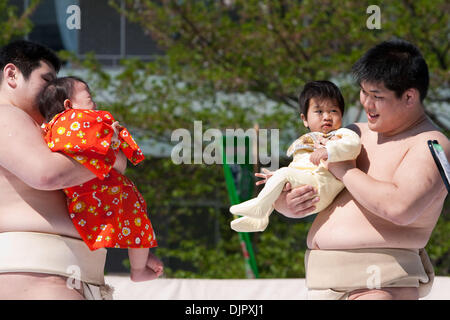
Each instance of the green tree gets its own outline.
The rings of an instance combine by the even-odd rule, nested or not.
[[[437,116],[448,116],[448,30],[448,3],[443,0],[378,1],[381,12],[381,30],[369,30],[366,26],[368,1],[290,1],[236,0],[232,1],[126,0],[123,10],[119,1],[110,0],[111,5],[155,39],[164,53],[148,63],[134,59],[122,59],[120,71],[112,76],[97,63],[94,52],[82,61],[67,51],[60,56],[71,60],[73,66],[91,70],[87,79],[97,96],[97,102],[112,112],[118,120],[133,128],[135,132],[159,142],[169,142],[174,129],[185,128],[192,131],[194,120],[201,120],[204,128],[251,128],[256,123],[262,128],[280,128],[281,141],[288,143],[305,131],[299,120],[296,101],[301,85],[313,79],[332,79],[338,81],[348,105],[359,106],[358,89],[348,75],[352,65],[368,48],[383,40],[398,37],[414,42],[421,50],[429,65],[431,76],[430,92],[425,104],[428,115],[445,129]],[[245,276],[237,235],[229,229],[228,201],[222,169],[219,165],[176,165],[169,159],[152,158],[136,168],[129,168],[128,173],[143,192],[161,245],[157,250],[168,266],[167,275],[181,277],[222,277],[237,278]],[[304,277],[303,260],[306,233],[311,223],[310,219],[295,221],[273,214],[269,227],[264,233],[252,235],[261,277]],[[449,215],[443,214],[430,242],[430,255],[437,266],[437,274],[448,274],[450,241],[446,235],[450,224]],[[288,160],[284,158],[280,166],[286,165]],[[448,212],[448,201],[444,210]]]
[[[11,39],[17,38],[26,34],[30,32],[32,28],[32,24],[29,18],[36,8],[40,1],[41,0],[34,0],[30,1],[29,7],[19,16],[17,13],[18,9],[16,6],[9,4],[9,0],[0,0],[0,28],[1,32],[0,37],[0,46],[7,44]]]
[[[231,93],[240,92],[255,92],[293,109],[297,108],[297,95],[300,87],[307,81],[314,79],[346,77],[353,63],[369,48],[380,41],[396,37],[404,38],[416,44],[425,56],[431,71],[431,88],[427,102],[450,101],[437,89],[448,88],[449,80],[448,62],[449,6],[445,0],[421,1],[379,1],[382,22],[380,30],[370,30],[365,26],[369,15],[365,12],[371,1],[333,1],[329,0],[309,1],[275,1],[245,0],[223,1],[127,0],[125,9],[121,10],[117,0],[110,3],[129,19],[137,23],[154,38],[166,54],[154,64],[159,74],[175,77],[177,82],[182,81],[202,88],[212,86],[214,90]],[[358,88],[350,81],[341,81],[347,100],[356,105]],[[427,108],[428,114],[443,127],[432,108]]]

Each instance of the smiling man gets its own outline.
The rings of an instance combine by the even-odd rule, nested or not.
[[[59,153],[51,152],[44,140],[41,128],[43,118],[38,109],[37,96],[47,82],[55,78],[61,64],[56,55],[46,47],[27,41],[17,41],[7,45],[0,50],[0,299],[68,299],[101,298],[104,287],[104,266],[107,250],[91,252],[80,238],[68,215],[65,196],[60,189],[83,183],[95,177],[89,170],[73,160]]]
[[[309,232],[307,242],[309,249],[305,255],[306,281],[311,299],[417,299],[426,295],[431,288],[434,276],[433,268],[424,249],[440,215],[447,192],[427,145],[427,140],[439,140],[448,158],[450,154],[450,142],[432,123],[425,114],[423,103],[427,93],[429,78],[427,65],[418,49],[407,41],[393,40],[381,43],[368,51],[354,66],[353,73],[360,86],[360,99],[368,118],[368,123],[358,123],[348,127],[360,135],[363,148],[356,162],[329,163],[328,168],[346,187],[336,198],[330,206],[318,214]],[[310,210],[311,202],[307,202],[308,190],[304,188],[286,192],[278,199],[275,208],[287,217],[301,218]]]

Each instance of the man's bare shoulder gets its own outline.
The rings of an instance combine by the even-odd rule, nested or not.
[[[34,121],[32,119],[26,112],[19,108],[12,105],[6,104],[0,104],[0,121],[7,122],[11,122],[11,120],[18,119],[26,119],[30,121]]]
[[[428,141],[437,140],[444,150],[446,155],[450,160],[450,143],[448,138],[443,133],[433,126],[426,125],[418,131],[402,140],[400,141],[406,146],[407,150],[402,161],[406,163],[404,173],[406,177],[412,170],[416,170],[428,178],[422,178],[423,181],[440,181],[437,170],[433,170],[429,171],[429,168],[435,168],[434,160],[428,146]]]
[[[448,139],[440,129],[433,123],[427,118],[422,122],[410,130],[405,132],[405,136],[404,137],[414,144],[420,143],[421,144],[425,143],[425,146],[428,140],[437,140],[439,143],[444,145],[448,144]]]
[[[8,112],[21,111],[20,109],[12,105],[8,104],[0,104],[0,113]]]
[[[438,140],[440,144],[441,143],[445,143],[448,142],[448,138],[446,137],[444,133],[438,130],[429,130],[431,131],[426,131],[419,133],[416,137],[416,138],[421,140],[426,139],[431,139]]]
[[[363,134],[367,133],[368,128],[367,123],[353,123],[345,127],[355,132],[360,136],[364,135]]]
[[[450,142],[448,138],[440,131],[436,129],[437,130],[431,130],[422,132],[413,137],[411,137],[412,143],[415,145],[420,145],[425,147],[428,148],[428,146],[427,142],[430,140],[437,140],[444,150],[448,158],[450,155]]]
[[[38,124],[26,112],[19,108],[11,105],[0,105],[0,130],[8,130],[11,128],[19,128],[23,129],[33,127],[33,129],[38,127]]]

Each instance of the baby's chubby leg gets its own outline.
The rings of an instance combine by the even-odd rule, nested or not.
[[[152,254],[148,248],[129,248],[128,251],[130,263],[130,277],[132,281],[137,282],[157,279],[163,272],[163,263],[156,257]]]
[[[234,206],[230,207],[230,212],[237,215],[246,216],[259,219],[267,217],[273,210],[273,205],[280,195],[286,183],[290,182],[293,188],[299,186],[308,184],[315,186],[316,184],[315,180],[310,172],[294,168],[285,167],[275,171],[273,175],[267,181],[264,187],[257,197]]]

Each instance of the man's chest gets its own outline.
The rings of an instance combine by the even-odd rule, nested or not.
[[[380,142],[375,139],[362,140],[363,147],[360,155],[357,160],[357,166],[364,172],[373,178],[385,181],[390,181],[401,164],[410,147],[410,144],[408,140],[397,140]]]

